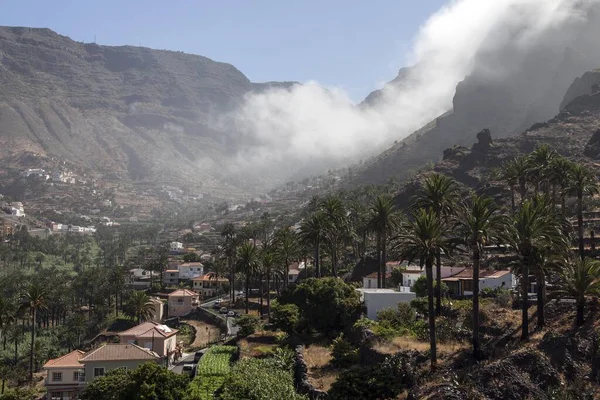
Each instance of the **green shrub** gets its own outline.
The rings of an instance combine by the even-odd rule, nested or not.
[[[423,320],[419,320],[415,322],[411,328],[411,333],[419,340],[424,341],[428,341],[429,339],[429,332],[428,325],[427,321]]]
[[[417,297],[427,297],[427,281],[426,276],[422,275],[417,280],[413,285],[412,289],[415,293]],[[442,294],[443,296],[447,294],[449,290],[448,286],[442,281]],[[433,284],[434,292],[438,282],[434,280]]]
[[[346,368],[352,365],[357,363],[359,358],[359,352],[357,348],[352,345],[349,341],[344,338],[343,334],[340,334],[337,338],[333,340],[331,355],[332,353],[332,364],[337,367],[342,368]]]
[[[300,309],[300,319],[297,329],[301,330],[304,326],[307,331],[314,331],[333,336],[347,328],[352,327],[363,311],[363,307],[359,294],[354,285],[346,283],[338,278],[326,277],[328,278],[310,278],[295,286],[285,290],[280,297],[280,304],[294,304]]]
[[[300,318],[300,310],[298,306],[294,304],[279,304],[275,303],[272,308],[272,315],[271,322],[276,328],[288,333],[295,332]]]
[[[235,325],[239,327],[238,335],[244,337],[248,336],[256,332],[260,324],[260,320],[258,316],[250,315],[242,315],[235,319]]]
[[[275,350],[272,356],[274,362],[280,369],[291,371],[293,367],[294,363],[294,352],[290,349],[286,347],[279,347],[275,349]]]
[[[410,303],[411,308],[416,312],[421,315],[426,316],[428,315],[428,299],[425,297],[418,297],[414,299],[413,299]]]
[[[413,385],[415,381],[414,373],[409,361],[400,356],[393,356],[387,358],[384,362],[376,366],[354,366],[343,372],[330,389],[329,394],[331,400],[346,400],[350,399],[373,400],[380,400],[396,398],[404,389]]]
[[[291,372],[280,368],[272,359],[265,359],[247,358],[238,362],[234,367],[231,373],[224,383],[222,392],[219,398],[223,400],[305,400],[306,397],[298,395],[295,390]]]

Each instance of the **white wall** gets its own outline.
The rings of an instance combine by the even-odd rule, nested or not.
[[[396,308],[399,302],[409,302],[415,298],[416,298],[416,294],[411,292],[396,292],[392,290],[384,291],[375,292],[363,291],[363,296],[367,311],[367,318],[376,320],[377,312],[385,308]]]
[[[497,278],[486,278],[480,281],[480,290],[487,288],[492,288],[492,289],[501,287],[504,282],[504,289],[513,289],[513,273],[508,273],[501,277]]]

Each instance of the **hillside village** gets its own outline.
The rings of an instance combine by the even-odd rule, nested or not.
[[[301,172],[274,171],[272,177],[258,168],[228,168],[259,140],[227,128],[209,126],[214,112],[231,113],[232,105],[273,88],[287,94],[298,82],[253,83],[232,65],[181,52],[78,42],[47,29],[0,27],[0,350],[0,400],[528,400],[600,400],[600,70],[584,71],[598,61],[584,53],[596,28],[589,20],[566,49],[540,46],[540,52],[477,54],[476,68],[457,85],[451,109],[377,155],[354,153],[352,163],[333,162],[309,177]],[[395,90],[410,90],[417,66],[400,70],[398,77],[354,107],[369,115]],[[319,170],[320,160],[299,150],[297,160],[278,162],[266,168]],[[516,67],[493,83],[486,67],[510,59]]]

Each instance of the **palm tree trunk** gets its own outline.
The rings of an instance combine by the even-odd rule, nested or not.
[[[476,360],[481,358],[480,350],[479,331],[480,327],[479,314],[479,286],[480,264],[480,253],[479,246],[476,244],[472,246],[473,272],[473,296],[472,319],[472,334],[473,354]]]
[[[263,302],[264,292],[264,288],[262,280],[262,278],[264,277],[260,276],[259,281],[260,281],[259,283],[260,291],[259,289],[260,299],[260,317],[262,321],[263,313]]]
[[[320,265],[319,243],[317,243],[315,247],[315,273],[317,278],[320,278],[321,276]]]
[[[378,231],[376,238],[377,258],[378,263],[377,276],[377,287],[379,288],[383,288],[382,284],[381,259],[382,258],[381,251],[381,235]]]
[[[522,329],[521,340],[525,341],[529,340],[528,311],[528,300],[529,278],[529,256],[524,258],[521,283],[522,295]]]
[[[36,309],[32,307],[32,320],[33,318],[31,329],[30,355],[29,370],[29,381],[32,382],[33,380],[33,369],[34,347],[35,331]]]
[[[289,261],[286,256],[285,260],[285,269],[284,267],[285,275],[285,279],[283,283],[283,287],[286,288],[288,287],[289,279]]]
[[[536,277],[537,281],[536,289],[537,291],[537,329],[543,329],[545,325],[545,277],[543,271],[539,271]]]
[[[583,215],[583,194],[580,190],[578,193],[578,206],[577,215],[578,225],[579,247],[579,251],[581,260],[583,260],[585,255],[584,252],[584,238]]]
[[[430,257],[426,261],[426,274],[428,294],[428,324],[429,328],[430,348],[430,358],[432,370],[436,366],[437,362],[436,347],[436,337],[434,308],[433,281],[433,274],[432,261]]]
[[[516,212],[515,197],[515,190],[514,186],[512,186],[510,187],[511,195],[511,207],[513,214]]]
[[[526,194],[527,192],[526,183],[524,179],[520,179],[519,186],[520,196],[521,198],[520,201],[522,207],[525,200]]]
[[[436,315],[440,316],[441,312],[441,253],[439,249],[436,254],[436,285],[435,289],[436,303]]]
[[[249,312],[249,293],[250,279],[250,275],[248,272],[246,278],[245,292],[246,296],[245,303],[245,311],[247,315]]]
[[[18,336],[19,335],[15,334],[14,347],[14,363],[16,366],[18,359]]]
[[[386,282],[386,272],[387,274],[386,267],[387,255],[386,248],[386,244],[387,240],[385,232],[382,234],[381,251],[381,255],[382,253],[380,266],[381,272],[382,288],[386,288],[387,287]]]
[[[270,270],[267,274],[267,312],[269,321],[270,321],[271,315],[270,293]]]
[[[577,326],[582,326],[584,322],[584,314],[585,300],[579,300],[577,301],[576,314],[576,322]]]

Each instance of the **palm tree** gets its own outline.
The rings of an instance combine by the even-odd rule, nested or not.
[[[481,256],[485,245],[501,237],[506,228],[507,221],[490,198],[473,195],[470,202],[462,205],[457,214],[456,221],[456,227],[457,237],[460,243],[466,246],[470,249],[473,262],[473,286],[472,335],[473,353],[476,358],[480,358],[479,323],[479,280],[481,260]]]
[[[419,209],[414,212],[413,218],[405,223],[398,236],[393,239],[394,244],[393,248],[398,249],[401,257],[408,260],[420,260],[421,266],[425,265],[428,293],[428,310],[431,364],[432,368],[436,365],[437,361],[436,350],[436,337],[433,292],[433,265],[436,255],[447,248],[447,242],[444,236],[445,225],[432,209]]]
[[[560,223],[548,207],[548,202],[539,197],[525,201],[513,219],[513,223],[509,227],[507,239],[521,259],[520,269],[514,269],[519,272],[522,294],[522,331],[521,340],[529,340],[528,298],[529,286],[529,274],[536,264],[536,255],[544,249],[556,246],[563,249],[565,240]]]
[[[144,320],[152,319],[153,311],[154,304],[150,301],[150,297],[145,293],[140,291],[134,291],[131,295],[129,299],[128,304],[131,315],[137,319],[137,324]]]
[[[300,241],[307,246],[313,247],[314,251],[314,260],[316,276],[321,277],[320,264],[320,248],[325,239],[326,223],[325,214],[321,211],[317,211],[303,221],[300,226],[299,237]]]
[[[400,214],[396,209],[393,199],[389,196],[383,195],[376,198],[369,211],[369,217],[368,226],[372,232],[375,232],[377,237],[377,254],[379,267],[378,270],[378,288],[386,288],[386,281],[387,243],[388,238],[398,227]]]
[[[15,314],[15,308],[13,303],[9,299],[4,297],[0,297],[0,333],[2,334],[3,346],[3,350],[6,350],[6,346],[8,333],[8,328],[14,320]]]
[[[573,167],[573,163],[569,160],[563,157],[556,157],[550,162],[549,169],[549,177],[553,190],[553,197],[555,204],[557,201],[556,197],[557,186],[559,189],[559,194],[562,214],[566,215],[566,189],[568,185],[570,177],[570,172]]]
[[[28,310],[31,316],[32,321],[31,328],[30,356],[29,371],[29,380],[33,382],[33,369],[34,351],[35,331],[37,311],[47,310],[47,293],[45,287],[36,283],[30,285],[24,294],[20,309]]]
[[[239,247],[237,255],[238,257],[237,264],[240,270],[244,273],[246,281],[245,294],[246,292],[246,304],[245,311],[247,315],[249,312],[249,296],[250,282],[251,278],[255,273],[258,266],[259,260],[258,256],[259,256],[257,247],[253,243],[249,242],[245,242]]]
[[[328,245],[331,258],[332,274],[335,278],[337,276],[338,258],[339,252],[344,243],[344,242],[348,235],[346,210],[340,198],[335,196],[329,196],[321,203],[321,209],[323,212],[327,223],[325,231],[325,241]]]
[[[220,235],[224,238],[223,248],[227,259],[229,273],[230,287],[230,297],[233,304],[235,301],[235,266],[233,261],[236,251],[237,246],[235,226],[231,223],[227,223],[223,228]]]
[[[569,185],[567,189],[569,193],[577,197],[577,220],[578,226],[579,254],[581,259],[584,260],[584,238],[583,215],[583,196],[586,195],[592,196],[599,193],[596,176],[587,166],[580,164],[575,164],[571,167]]]
[[[565,262],[563,266],[558,269],[559,274],[560,284],[557,289],[553,294],[557,296],[572,298],[576,299],[576,307],[577,311],[576,318],[577,327],[583,325],[586,297],[591,296],[600,295],[600,262],[586,257],[585,259],[574,262]]]
[[[291,261],[297,258],[299,253],[298,238],[295,232],[289,226],[281,229],[276,233],[274,242],[277,256],[284,263],[282,271],[285,273],[285,278],[283,282],[285,288],[288,284],[289,269],[289,265]]]
[[[276,258],[274,253],[268,248],[264,248],[262,252],[261,262],[266,278],[267,306],[267,310],[268,318],[270,321],[271,315],[270,289],[270,284],[272,272],[274,267],[276,263]]]
[[[426,178],[420,191],[417,196],[413,207],[431,209],[438,219],[446,221],[450,216],[454,214],[456,204],[459,198],[459,189],[454,179],[438,173],[433,173]],[[441,315],[441,254],[437,254],[436,257],[436,315]]]
[[[505,179],[509,185],[515,180],[518,187],[520,198],[520,204],[522,205],[526,198],[527,192],[527,181],[529,168],[530,166],[527,157],[523,156],[519,156],[503,164],[504,175]]]
[[[545,195],[549,195],[550,183],[550,165],[554,159],[558,158],[558,153],[547,144],[541,144],[534,151],[529,154],[527,161],[529,165],[528,172],[529,180],[534,183],[535,192],[537,195],[540,183],[543,187]]]

